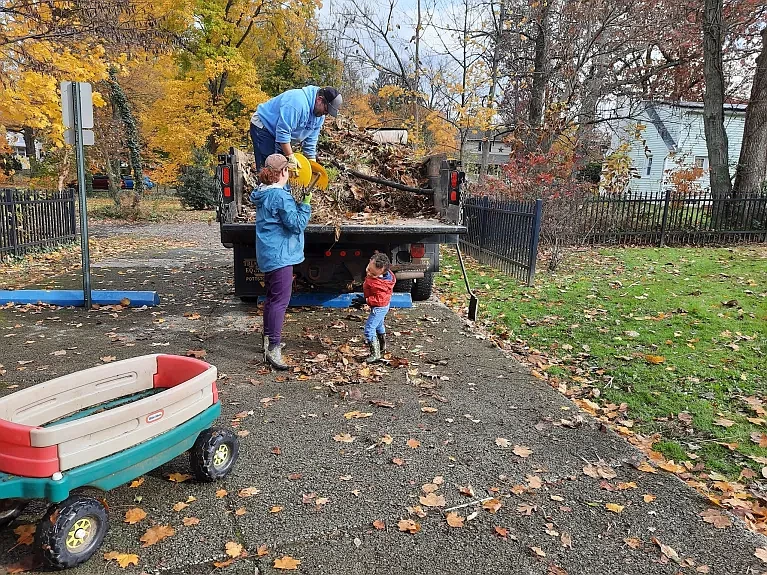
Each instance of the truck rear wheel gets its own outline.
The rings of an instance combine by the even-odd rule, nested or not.
[[[0,500],[0,529],[10,524],[19,516],[20,516],[27,504],[27,501],[19,499],[8,499],[6,500]]]
[[[397,280],[394,287],[394,292],[399,293],[411,293],[413,286],[413,279],[405,279],[403,280]]]
[[[414,301],[424,301],[429,299],[432,295],[433,283],[433,272],[425,272],[424,277],[416,280],[412,288],[411,294]]]

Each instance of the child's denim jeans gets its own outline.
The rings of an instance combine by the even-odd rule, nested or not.
[[[364,333],[366,341],[371,342],[376,336],[376,334],[385,334],[384,320],[389,310],[389,306],[383,307],[372,307],[368,318],[364,327]]]

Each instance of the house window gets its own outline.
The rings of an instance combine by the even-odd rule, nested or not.
[[[695,159],[695,167],[698,168],[702,169],[706,169],[708,162],[708,158],[704,156],[696,156]]]
[[[482,140],[479,140],[478,142],[478,146],[477,148],[479,152],[481,152],[483,147],[482,144],[483,144]]]
[[[651,174],[653,157],[654,156],[650,155],[646,157],[646,167],[645,172],[648,177]]]

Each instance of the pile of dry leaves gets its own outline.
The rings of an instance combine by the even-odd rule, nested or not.
[[[347,121],[341,128],[336,122],[326,122],[318,144],[318,161],[327,169],[330,182],[327,191],[314,190],[312,204],[312,223],[334,225],[344,222],[380,224],[403,219],[436,217],[431,196],[396,189],[356,178],[348,170],[355,170],[369,176],[393,181],[411,187],[427,187],[428,181],[424,164],[414,157],[413,150],[400,144],[385,144],[376,142],[370,134]],[[248,198],[256,179],[255,174],[251,173],[246,176],[241,220],[254,222],[255,212]],[[297,198],[303,196],[303,189],[294,189],[294,194]]]

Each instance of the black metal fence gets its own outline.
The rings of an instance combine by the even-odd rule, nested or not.
[[[77,233],[75,211],[75,191],[71,189],[60,191],[41,191],[6,188],[0,190],[0,257],[11,255],[19,256],[37,248],[55,245],[75,239]]]
[[[691,197],[667,191],[664,195],[643,194],[626,197],[599,196],[582,202],[575,209],[571,208],[574,225],[567,231],[571,243],[610,244],[649,244],[656,245],[713,244],[734,243],[748,241],[767,241],[767,195],[742,198],[713,199],[709,197]],[[557,209],[555,201],[544,204],[544,212],[549,209]],[[544,217],[544,229],[548,219]]]
[[[462,209],[462,220],[467,229],[467,234],[461,237],[460,246],[466,253],[482,263],[491,265],[532,285],[535,272],[542,213],[542,200],[522,201],[499,200],[487,197],[467,197],[464,201]]]

